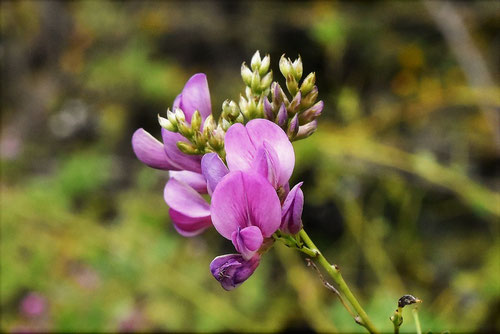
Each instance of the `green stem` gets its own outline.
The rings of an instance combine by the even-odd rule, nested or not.
[[[416,307],[412,310],[413,316],[415,321],[416,329],[417,334],[422,334],[421,327],[418,314],[418,309]]]
[[[358,314],[361,319],[361,324],[371,333],[378,333],[378,330],[376,329],[366,313],[359,303],[358,301],[349,288],[343,278],[339,270],[335,265],[331,265],[308,236],[303,228],[299,233],[300,237],[308,248],[315,253],[314,257],[321,266],[325,269],[328,274],[335,282],[337,284],[340,291],[345,297],[353,307]],[[355,320],[359,322],[356,318]]]

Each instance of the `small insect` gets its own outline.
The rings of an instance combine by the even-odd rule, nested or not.
[[[223,268],[219,271],[218,276],[221,279],[226,278],[230,278],[230,276],[226,274],[226,272],[227,268],[225,267]]]

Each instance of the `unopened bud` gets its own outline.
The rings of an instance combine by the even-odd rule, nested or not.
[[[232,124],[225,119],[222,119],[222,129],[225,131],[227,131]]]
[[[241,75],[244,82],[247,86],[250,86],[252,81],[252,71],[248,68],[244,62],[243,63],[241,67]]]
[[[298,82],[301,78],[303,73],[303,66],[302,61],[300,55],[299,55],[297,59],[293,62],[292,67],[292,71],[295,78]]]
[[[178,122],[177,126],[178,130],[179,133],[186,138],[192,138],[194,132],[190,125],[189,125],[185,122]]]
[[[286,85],[289,92],[292,96],[296,96],[295,95],[298,91],[298,83],[294,76],[291,74],[289,74],[286,78]]]
[[[282,128],[286,130],[285,128],[288,118],[287,112],[286,108],[284,104],[282,104],[278,112],[277,119],[277,124]]]
[[[292,119],[289,124],[287,130],[287,135],[290,141],[293,141],[295,138],[297,134],[299,129],[299,125],[298,114],[296,114]]]
[[[301,85],[300,90],[302,92],[303,96],[306,96],[313,88],[315,84],[316,77],[314,72],[311,72],[303,81]]]
[[[299,91],[290,103],[288,109],[291,113],[297,113],[301,102],[301,92]]]
[[[282,210],[282,216],[281,221],[280,230],[285,233],[294,234],[298,233],[302,228],[302,222],[301,218],[303,209],[304,199],[303,193],[300,188],[303,183],[301,182],[295,186],[291,189],[283,203]]]
[[[248,103],[246,99],[241,95],[240,94],[239,107],[240,109],[243,114],[245,114],[248,109]]]
[[[205,120],[203,126],[203,132],[206,138],[209,138],[211,134],[215,129],[217,125],[216,124],[212,114],[210,114]]]
[[[262,76],[266,74],[268,72],[270,64],[270,55],[266,55],[262,60],[259,70],[259,74]]]
[[[234,118],[237,118],[240,114],[240,110],[238,106],[235,102],[231,100],[229,104],[229,111],[230,115]]]
[[[318,96],[318,90],[316,86],[314,86],[312,90],[306,95],[302,95],[303,97],[301,103],[301,107],[304,108],[308,108],[314,104],[315,103]]]
[[[256,71],[252,73],[251,83],[250,88],[251,86],[252,91],[259,93],[261,92],[261,79],[259,74],[258,71]]]
[[[158,113],[158,120],[161,127],[167,130],[172,132],[176,132],[177,131],[177,127],[170,122],[167,118],[161,117]]]
[[[280,59],[279,63],[279,67],[282,74],[286,79],[290,73],[291,75],[292,67],[291,63],[289,59],[285,58],[285,55],[283,54]]]
[[[199,111],[197,110],[196,109],[191,118],[191,127],[194,131],[198,131],[200,128],[202,121],[201,115]]]
[[[275,116],[274,114],[272,105],[268,100],[266,97],[264,100],[264,114],[265,118],[272,121],[272,119],[273,121]]]
[[[253,71],[259,71],[261,65],[261,61],[260,52],[257,50],[253,56],[251,60],[251,67]]]
[[[262,78],[261,83],[261,89],[264,90],[268,89],[270,87],[273,77],[272,71],[271,71],[268,73]]]
[[[320,116],[324,107],[324,103],[323,101],[319,101],[311,107],[300,114],[299,120],[301,124],[305,124],[310,122]]]
[[[311,122],[301,126],[299,126],[299,128],[296,138],[295,136],[295,140],[298,140],[306,138],[313,134],[316,131],[317,127],[317,121],[315,120]]]
[[[179,108],[176,108],[174,111],[176,119],[178,123],[185,122],[185,115],[183,111]]]
[[[195,155],[199,153],[197,149],[190,143],[180,141],[176,143],[176,144],[180,151],[186,154],[193,155]]]

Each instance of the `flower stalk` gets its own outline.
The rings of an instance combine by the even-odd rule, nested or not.
[[[305,246],[315,254],[313,257],[326,271],[338,286],[338,289],[349,302],[357,313],[359,315],[355,319],[355,321],[366,328],[371,333],[378,333],[378,331],[360,304],[347,285],[342,276],[339,269],[336,265],[331,265],[328,261],[322,254],[307,234],[303,228],[299,233],[300,238],[304,242]]]

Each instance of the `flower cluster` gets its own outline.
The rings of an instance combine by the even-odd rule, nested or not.
[[[295,156],[291,141],[307,137],[316,129],[316,118],[322,113],[323,101],[316,102],[317,94],[313,73],[306,77],[302,85],[297,84],[302,75],[302,63],[300,58],[293,62],[282,57],[280,65],[291,99],[287,97],[277,82],[272,82],[272,74],[269,70],[270,56],[261,59],[258,51],[251,60],[251,69],[242,64],[242,76],[246,86],[246,97],[241,96],[239,105],[232,101],[224,101],[220,119],[216,123],[212,115],[209,89],[205,74],[197,74],[190,78],[173,103],[172,110],[168,110],[166,118],[159,116],[163,143],[157,140],[143,129],[137,129],[132,138],[133,149],[139,160],[151,167],[169,171],[170,177],[164,189],[164,198],[169,207],[169,213],[177,232],[186,237],[197,235],[213,225],[219,234],[233,243],[236,253],[216,257],[209,266],[212,274],[227,291],[235,288],[251,276],[259,264],[261,256],[273,243],[275,239],[296,234],[302,229],[303,195],[300,182],[290,190],[289,181],[294,168]]]

